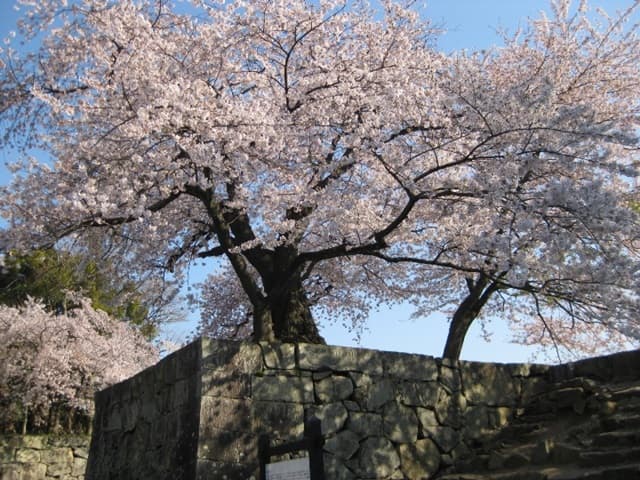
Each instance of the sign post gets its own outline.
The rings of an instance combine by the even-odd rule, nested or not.
[[[320,419],[312,417],[304,424],[304,435],[303,439],[275,446],[270,445],[269,436],[265,434],[261,435],[258,442],[260,469],[260,480],[325,480],[324,474],[323,451],[324,440],[322,436]],[[271,457],[303,450],[308,451],[308,456],[292,460],[270,463]]]

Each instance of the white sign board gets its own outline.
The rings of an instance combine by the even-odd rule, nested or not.
[[[266,480],[310,480],[310,466],[308,457],[305,457],[297,459],[266,464]]]

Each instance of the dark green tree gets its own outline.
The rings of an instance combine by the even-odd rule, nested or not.
[[[40,299],[50,311],[65,312],[78,306],[69,296],[67,292],[79,292],[90,299],[94,308],[104,311],[113,317],[136,325],[147,338],[153,338],[157,333],[157,327],[149,308],[145,304],[144,292],[134,280],[116,275],[109,259],[89,257],[80,253],[72,253],[52,248],[35,250],[25,253],[11,251],[3,255],[3,264],[0,268],[0,303],[14,307],[23,304],[29,297]]]

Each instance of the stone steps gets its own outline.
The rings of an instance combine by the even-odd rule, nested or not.
[[[629,461],[629,459],[640,459],[640,446],[636,446],[631,448],[621,449],[615,449],[603,451],[594,451],[582,452],[579,456],[579,465],[587,467],[591,467],[609,465],[615,465],[622,464]]]
[[[488,473],[459,473],[449,474],[439,477],[439,480],[640,480],[640,463],[629,463],[615,466],[600,466],[588,468],[570,465],[559,467],[534,468],[529,467],[511,471]]]
[[[625,428],[634,428],[640,430],[640,415],[631,414],[633,415],[616,414],[618,415],[613,415],[602,420],[601,424],[604,430],[604,431],[619,430]]]
[[[595,447],[610,447],[627,446],[640,445],[640,431],[636,430],[616,430],[603,433],[595,434],[591,441],[591,445]]]
[[[636,480],[640,480],[640,463],[632,463],[608,467],[561,469],[555,471],[552,469],[548,469],[543,473],[546,475],[543,480]]]
[[[455,470],[437,478],[444,480],[625,480],[640,479],[640,384],[599,385],[590,380],[573,379],[570,384],[564,384],[535,398],[527,408],[498,434],[474,450],[473,457],[456,462]]]
[[[564,443],[553,444],[549,441],[508,449],[497,450],[489,454],[481,454],[476,456],[468,462],[463,462],[457,465],[457,470],[461,473],[471,473],[475,471],[496,471],[521,468],[533,465],[539,466],[550,465],[576,465],[581,467],[614,466],[640,458],[640,443],[631,444],[625,448],[617,446],[604,449],[586,449],[582,447]]]

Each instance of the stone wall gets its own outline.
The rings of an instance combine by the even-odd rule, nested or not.
[[[77,435],[0,435],[0,480],[45,480],[49,479],[80,480],[84,477],[89,445],[89,436]]]
[[[102,392],[96,397],[96,416],[87,479],[126,478],[242,479],[257,478],[257,436],[268,432],[276,443],[300,438],[305,420],[314,415],[321,419],[324,441],[326,479],[427,479],[464,457],[484,438],[505,426],[516,413],[560,378],[579,372],[605,376],[625,372],[637,375],[637,358],[621,355],[560,366],[492,364],[447,361],[426,356],[306,344],[260,344],[199,340],[130,380]]]
[[[321,419],[325,442],[325,470],[328,479],[426,478],[467,453],[470,445],[487,433],[504,425],[526,396],[534,393],[543,384],[548,367],[448,362],[425,356],[359,349],[303,344],[256,345],[203,342],[200,436],[198,454],[199,478],[248,478],[256,475],[257,438],[260,433],[270,433],[276,443],[297,438],[302,434],[304,420],[314,415]]]
[[[199,420],[201,343],[196,342],[165,358],[154,367],[147,369],[128,380],[101,391],[95,396],[96,408],[89,460],[86,475],[86,479],[171,479],[178,480],[195,478],[197,444]]]

